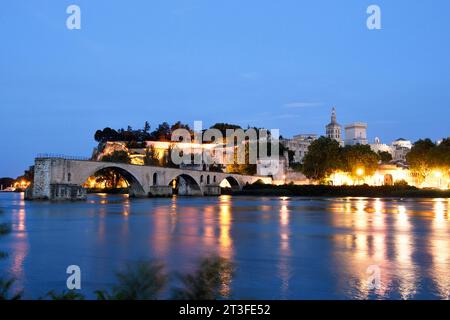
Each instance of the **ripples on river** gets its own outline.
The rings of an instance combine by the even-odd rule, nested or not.
[[[0,250],[9,252],[9,257],[0,261],[0,272],[18,279],[17,286],[24,289],[28,298],[41,296],[51,289],[65,290],[66,266],[73,264],[80,265],[82,272],[82,291],[91,298],[93,291],[107,287],[114,282],[114,273],[128,262],[158,258],[163,261],[170,271],[191,272],[199,258],[210,254],[218,254],[235,262],[237,270],[230,287],[224,288],[224,293],[236,299],[448,299],[450,287],[450,199],[407,199],[327,198],[234,197],[228,196],[199,198],[177,197],[166,199],[130,199],[126,196],[91,195],[86,202],[57,203],[37,202],[24,202],[21,194],[4,194],[0,195],[1,221],[13,223],[13,233],[0,239]],[[380,271],[380,286],[371,289],[368,270],[372,265]]]

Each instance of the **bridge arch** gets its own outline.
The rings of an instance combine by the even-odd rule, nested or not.
[[[200,183],[198,183],[196,179],[188,174],[184,173],[175,176],[169,180],[169,185],[172,186],[172,190],[173,194],[184,195],[197,195],[199,196],[203,194]]]
[[[220,186],[223,188],[230,188],[233,190],[241,190],[241,185],[237,179],[235,177],[231,176],[227,176],[220,182]]]
[[[104,166],[100,166],[89,172],[87,176],[81,178],[81,183],[85,188],[88,180],[96,175],[101,174],[109,174],[113,173],[125,180],[128,186],[129,192],[129,197],[141,196],[145,195],[144,187],[142,186],[141,182],[137,179],[135,175],[128,170],[116,165],[106,165]]]

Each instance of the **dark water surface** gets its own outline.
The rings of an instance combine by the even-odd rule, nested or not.
[[[67,265],[78,264],[82,271],[82,292],[91,297],[94,290],[103,289],[114,283],[114,273],[129,262],[156,258],[162,260],[170,271],[187,272],[192,271],[200,257],[214,253],[233,260],[237,266],[236,274],[229,288],[225,288],[232,298],[281,299],[448,299],[450,290],[450,199],[402,199],[237,197],[227,196],[206,198],[129,199],[125,196],[90,195],[87,202],[58,203],[24,202],[22,194],[0,193],[0,222],[12,222],[12,234],[0,238],[0,250],[8,252],[10,256],[0,262],[0,274],[17,278],[17,287],[25,290],[26,298],[37,298],[52,289],[59,291],[65,289]],[[371,289],[367,268],[377,266],[381,279],[381,287]]]

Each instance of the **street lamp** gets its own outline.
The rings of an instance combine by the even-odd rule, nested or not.
[[[364,173],[364,168],[357,168],[356,173],[356,174],[358,177],[358,184],[360,180],[363,177]]]
[[[438,188],[441,188],[441,182],[443,174],[441,171],[435,171],[434,175],[435,175],[436,178],[438,178]]]

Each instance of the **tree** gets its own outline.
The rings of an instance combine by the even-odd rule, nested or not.
[[[184,129],[188,131],[192,134],[194,132],[190,129],[189,125],[181,123],[181,121],[177,121],[176,123],[171,126],[171,132],[172,132],[178,129]]]
[[[101,159],[101,161],[108,162],[124,163],[129,164],[130,162],[130,158],[128,154],[128,152],[121,150],[117,150],[112,153],[107,155],[104,155]]]
[[[117,189],[120,183],[124,180],[126,181],[122,175],[118,172],[115,170],[111,168],[106,168],[99,171],[95,174],[95,179],[97,183],[104,184],[106,188],[111,189]]]
[[[338,142],[332,139],[323,136],[312,142],[308,149],[308,151],[304,158],[303,167],[303,172],[307,178],[319,181],[323,180],[334,172],[342,167],[340,156],[340,147]]]
[[[245,156],[244,163],[238,163],[238,154],[239,152],[237,151],[238,147],[235,147],[233,157],[234,155],[234,163],[226,165],[226,172],[230,173],[248,175],[255,175],[257,171],[257,167],[256,164],[250,163],[250,147],[248,143],[246,143],[245,146]]]
[[[172,157],[172,153],[174,149],[174,146],[170,144],[167,150],[164,154],[163,159],[163,166],[170,168],[179,168],[179,165],[175,164],[173,161]]]
[[[450,168],[450,138],[446,138],[438,145],[434,147],[430,150],[430,156],[429,154],[431,166],[435,168],[441,170],[448,171]]]
[[[431,150],[437,146],[429,139],[422,139],[415,142],[411,150],[407,153],[406,158],[408,164],[409,164],[411,172],[415,173],[418,178],[418,182],[421,183],[425,180],[430,173],[433,166],[432,161],[430,154]]]
[[[223,166],[222,164],[218,164],[214,163],[215,164],[210,164],[209,167],[209,171],[212,172],[223,172]]]
[[[158,128],[151,133],[152,138],[156,140],[157,141],[170,141],[171,139],[171,132],[170,125],[166,122],[164,122],[158,126]]]
[[[99,142],[103,142],[103,131],[101,130],[97,130],[95,133],[94,137],[95,141]]]
[[[378,156],[381,163],[386,163],[384,164],[391,162],[393,158],[391,154],[392,153],[390,153],[386,151],[378,151]]]
[[[4,177],[6,178],[0,178],[0,187],[4,188],[2,189],[12,186],[14,184],[15,180],[12,178]],[[30,181],[32,181],[31,179]]]
[[[158,156],[158,154],[153,146],[151,146],[146,149],[144,159],[144,164],[150,166],[160,166],[161,164],[161,162]]]
[[[231,129],[235,130],[238,129],[242,129],[241,126],[232,124],[224,123],[217,123],[210,127],[210,129],[216,129],[220,131],[224,139],[226,138],[226,131],[227,129]]]
[[[149,122],[147,121],[145,121],[143,131],[145,134],[149,133],[150,127],[151,129]]]
[[[359,176],[362,173],[358,170],[363,170],[363,174],[369,176],[374,174],[378,167],[378,156],[375,152],[371,150],[370,146],[357,144],[352,146],[345,146],[342,150],[341,158],[343,167],[342,168],[344,171],[355,177]]]

